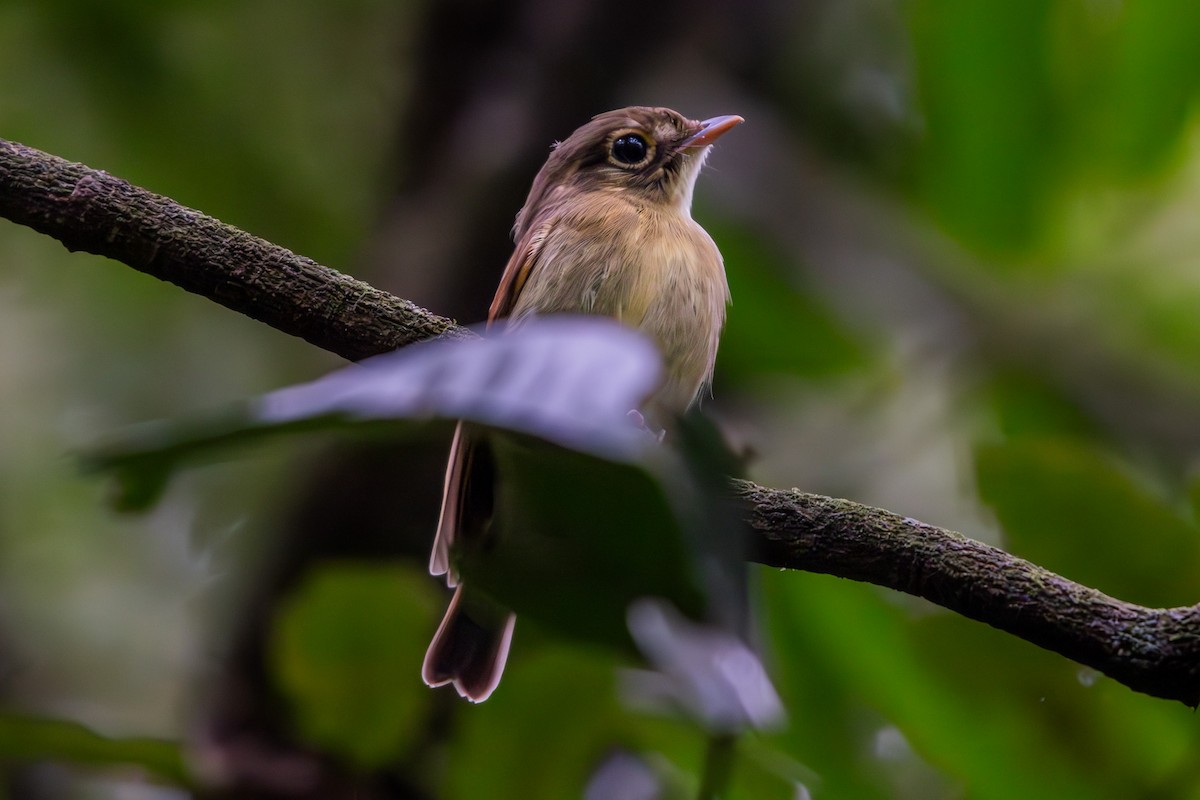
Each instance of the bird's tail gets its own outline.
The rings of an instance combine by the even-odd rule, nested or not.
[[[460,583],[426,653],[422,673],[423,680],[431,687],[452,683],[461,696],[473,702],[481,702],[489,697],[500,681],[510,646],[516,617],[513,613],[476,594],[464,592],[465,587]]]

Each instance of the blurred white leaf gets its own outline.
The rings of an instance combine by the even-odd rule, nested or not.
[[[777,728],[786,721],[783,706],[758,656],[738,636],[714,626],[690,621],[667,602],[654,598],[633,602],[628,611],[628,625],[635,642],[655,671],[628,670],[623,675],[622,688],[628,701],[639,706],[680,711],[715,732],[730,733],[750,728],[761,729]]]

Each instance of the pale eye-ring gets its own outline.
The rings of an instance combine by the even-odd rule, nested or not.
[[[644,137],[636,133],[625,133],[613,140],[611,147],[611,153],[614,160],[621,164],[629,166],[637,165],[645,161],[650,150],[650,146]]]

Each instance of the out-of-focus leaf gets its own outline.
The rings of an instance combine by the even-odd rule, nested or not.
[[[739,744],[739,764],[734,783],[734,796],[747,798],[785,796],[791,800],[811,800],[813,793],[824,787],[825,776],[799,760],[805,756],[788,752],[781,747],[781,738],[777,736],[745,737]],[[786,795],[779,795],[781,783],[788,790]],[[870,792],[855,796],[872,797]],[[851,796],[831,793],[827,796]]]
[[[1112,69],[1099,68],[1108,95],[1098,104],[1103,118],[1086,132],[1099,140],[1099,155],[1107,161],[1118,175],[1136,178],[1160,166],[1165,155],[1174,147],[1192,113],[1197,92],[1200,88],[1200,50],[1195,45],[1200,39],[1200,5],[1188,0],[1156,0],[1124,4],[1121,8]]]
[[[513,332],[470,341],[424,343],[365,361],[308,384],[272,392],[258,403],[257,417],[267,424],[290,424],[301,420],[340,416],[359,421],[438,418],[463,420],[534,436],[555,444],[607,458],[626,460],[642,454],[649,438],[628,421],[628,411],[639,407],[658,385],[662,361],[654,345],[643,335],[608,318],[554,316],[526,322]]]
[[[626,624],[630,605],[643,597],[661,597],[694,620],[718,626],[727,638],[747,635],[745,568],[739,529],[743,523],[725,481],[734,460],[711,426],[697,418],[676,421],[664,446],[627,416],[655,389],[661,367],[656,348],[641,335],[608,319],[552,317],[528,322],[510,334],[469,341],[429,343],[370,360],[311,383],[274,392],[215,425],[163,427],[141,440],[92,458],[96,464],[127,473],[126,486],[158,486],[172,462],[221,445],[303,428],[430,419],[461,419],[473,423],[477,463],[485,451],[496,465],[495,523],[480,547],[463,546],[452,554],[462,576],[477,590],[569,637],[625,648],[632,644]],[[307,722],[316,735],[333,743],[338,724],[310,710]],[[336,681],[327,676],[289,672],[295,691]],[[377,757],[387,730],[353,751],[359,760]],[[295,650],[302,627],[285,639]],[[699,706],[688,710],[699,720],[708,712]],[[711,695],[730,688],[713,684]],[[283,663],[310,664],[297,657]]]
[[[212,456],[221,450],[269,438],[344,426],[348,423],[337,417],[317,418],[274,424],[259,421],[253,406],[241,405],[207,417],[175,421],[154,421],[139,424],[125,431],[110,442],[83,454],[82,465],[86,471],[110,472],[116,483],[111,498],[112,505],[119,511],[144,511],[159,501],[175,472],[189,462]]]
[[[111,738],[103,736],[77,723],[0,712],[0,762],[25,762],[52,760],[78,765],[143,768],[161,779],[185,787],[190,781],[179,745],[173,742],[147,738]]]
[[[488,438],[498,471],[495,530],[479,548],[468,545],[456,554],[462,576],[503,603],[572,639],[628,648],[633,644],[627,626],[629,605],[645,597],[662,597],[691,619],[711,622],[730,634],[745,636],[747,619],[744,554],[739,529],[742,524],[727,486],[723,444],[707,440],[712,427],[700,419],[680,420],[661,447],[651,448],[640,463],[620,463],[498,432]]]
[[[520,636],[514,643],[511,663],[500,689],[485,703],[473,708],[459,720],[459,733],[450,745],[450,762],[454,765],[442,779],[442,791],[449,800],[486,797],[502,800],[551,800],[580,796],[589,776],[615,746],[639,744],[632,732],[638,728],[614,697],[612,661],[594,652],[547,647],[525,656]]]
[[[800,764],[773,745],[764,742],[758,738],[743,737],[738,743],[737,754],[738,758],[731,783],[729,795],[731,800],[812,800],[811,788],[820,785],[821,777],[809,768]]]
[[[938,614],[914,622],[911,628],[912,639],[924,666],[948,692],[964,698],[993,723],[1037,744],[1040,762],[1088,776],[1106,791],[1092,796],[1122,798],[1152,795],[1176,774],[1184,773],[1198,738],[1194,728],[1194,713],[1178,704],[1149,703],[1141,696],[1064,658],[956,615]],[[1025,767],[1035,774],[1040,764]]]
[[[735,664],[721,661],[723,680],[714,679],[703,667],[720,661],[745,634],[748,615],[740,522],[727,486],[728,453],[703,420],[685,419],[668,431],[666,444],[648,451],[640,463],[613,462],[498,431],[486,438],[498,470],[496,522],[480,548],[467,541],[457,556],[462,578],[517,611],[523,622],[534,621],[570,639],[629,649],[628,610],[652,597],[684,611],[693,622],[677,621],[690,632],[691,677],[703,672],[702,691],[676,693],[674,709],[690,721],[709,722],[713,706],[744,709],[740,714],[720,717],[726,729],[741,729],[753,722],[779,720],[778,700],[756,657],[743,643],[736,652],[745,659]],[[678,631],[640,630],[635,644],[667,681],[680,676],[661,652],[677,647]],[[512,691],[511,676],[529,668],[517,660],[497,697]],[[756,703],[748,703],[744,682],[756,681]],[[571,687],[576,675],[564,674],[548,680]],[[528,776],[519,796],[540,796],[528,788]],[[577,794],[584,784],[578,781],[565,794]]]
[[[408,568],[355,564],[320,567],[282,609],[271,648],[271,660],[285,696],[289,699],[300,729],[310,741],[367,769],[392,763],[422,730],[421,723],[432,697],[420,679],[422,651],[416,644],[431,631],[439,603],[427,579]]]
[[[448,800],[485,797],[496,800],[552,800],[581,796],[590,779],[618,750],[636,754],[665,782],[668,798],[696,796],[697,779],[704,766],[703,736],[693,727],[669,718],[632,713],[619,701],[614,684],[614,662],[607,654],[595,650],[546,645],[527,649],[528,637],[517,637],[501,688],[485,703],[472,708],[457,721],[459,733],[449,745],[449,767],[440,785]],[[734,774],[734,787],[771,785],[757,767],[748,768],[752,775],[743,776],[740,758]],[[768,800],[792,796],[766,793],[756,796]],[[743,793],[734,797],[753,797]]]
[[[652,473],[640,465],[611,462],[538,442],[510,437],[489,438],[499,472],[496,532],[480,549],[466,549],[455,554],[463,577],[519,612],[573,639],[625,646],[632,644],[625,624],[628,604],[650,592],[669,599],[691,617],[703,617],[707,598],[668,494]]]
[[[635,702],[643,705],[654,704],[672,711],[681,710],[714,733],[722,734],[756,728],[760,730],[782,726],[785,716],[780,699],[771,683],[757,654],[740,638],[727,632],[687,620],[668,604],[656,599],[643,599],[632,603],[628,610],[629,628],[637,644],[657,672],[632,671],[625,673],[625,695],[636,694]]]
[[[788,642],[783,636],[803,637],[808,659],[789,660],[785,669],[801,673],[818,668],[833,677],[826,691],[852,695],[851,713],[857,720],[858,752],[857,769],[898,780],[921,760],[941,771],[941,791],[903,792],[906,796],[962,797],[963,791],[950,788],[959,783],[971,797],[1001,799],[1016,797],[1098,797],[1088,775],[1073,770],[1071,765],[1047,759],[1045,747],[1027,730],[1017,709],[1008,709],[985,694],[965,696],[946,684],[935,670],[928,669],[916,643],[908,636],[905,612],[887,602],[880,591],[869,586],[817,576],[799,576],[770,572],[763,574],[777,641]],[[910,752],[898,754],[880,746],[879,734],[890,726],[897,728]],[[832,733],[821,729],[804,731],[801,710],[792,708],[794,736],[814,741]],[[816,772],[824,777],[820,763],[807,756],[823,749],[818,745],[789,751],[803,754]],[[832,786],[815,786],[817,794],[835,791]],[[847,781],[847,776],[834,772],[829,779]],[[780,674],[781,687],[789,686],[788,675]],[[859,791],[844,796],[873,796]],[[872,722],[869,710],[881,716]]]
[[[927,135],[921,167],[922,192],[937,219],[953,234],[974,245],[998,251],[1021,251],[1037,241],[1044,224],[1048,187],[1054,179],[1055,109],[1048,91],[1047,18],[1052,4],[1037,0],[1009,0],[1005,2],[980,2],[976,0],[923,0],[910,6],[921,104]]]
[[[1174,369],[1180,369],[1193,385],[1200,377],[1200,322],[1195,311],[1200,305],[1200,290],[1188,281],[1160,283],[1138,279],[1131,273],[1113,282],[1097,312],[1099,320],[1111,320],[1119,326],[1116,331],[1125,335],[1117,342],[1146,359],[1162,359]],[[1137,264],[1137,268],[1151,273],[1161,267],[1155,263]]]
[[[604,760],[590,779],[584,793],[584,800],[615,800],[620,797],[629,800],[665,800],[667,790],[661,778],[653,768],[635,755],[623,750],[619,750],[613,753]]]
[[[147,424],[85,456],[86,467],[113,472],[119,481],[118,505],[128,509],[145,508],[159,497],[171,471],[184,461],[234,444],[303,431],[345,427],[368,423],[460,419],[528,434],[557,444],[608,458],[629,459],[641,453],[651,438],[628,421],[628,410],[638,408],[656,386],[662,362],[654,346],[645,337],[609,319],[554,317],[532,321],[511,334],[468,341],[436,341],[423,343],[361,362],[312,382],[274,392],[249,405],[198,420]]]
[[[743,227],[710,225],[725,257],[727,275],[733,301],[728,311],[728,321],[720,343],[718,372],[721,378],[742,381],[765,375],[782,374],[812,379],[825,379],[862,367],[867,359],[867,348],[818,296],[806,289],[794,278],[786,279],[779,268],[792,258],[769,245],[770,238]]]
[[[978,446],[974,458],[980,497],[993,510],[1005,530],[1013,551],[1065,576],[1130,601],[1153,605],[1176,605],[1194,602],[1200,564],[1200,530],[1172,507],[1113,463],[1110,456],[1092,447],[1065,439],[1029,439]]]
[[[985,386],[986,399],[995,412],[1000,431],[1006,438],[1058,436],[1088,436],[1094,434],[1094,426],[1080,408],[1035,376],[1011,371],[998,375]]]
[[[1200,520],[1200,474],[1192,474],[1187,482],[1186,491],[1192,520]]]
[[[769,665],[793,723],[768,740],[790,757],[801,760],[811,773],[794,776],[821,797],[839,797],[881,800],[892,796],[883,781],[884,772],[877,765],[863,766],[863,756],[871,714],[863,708],[866,701],[851,675],[841,668],[840,658],[826,649],[824,637],[811,635],[809,617],[815,610],[807,608],[806,603],[826,603],[819,586],[793,595],[786,587],[793,581],[808,581],[807,576],[771,573],[763,577],[763,621],[771,644]],[[870,632],[836,606],[828,612],[840,622],[847,637],[871,636]]]

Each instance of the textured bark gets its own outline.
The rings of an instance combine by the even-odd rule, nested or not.
[[[923,598],[1096,669],[1135,690],[1195,707],[1200,701],[1200,608],[1153,609],[1117,600],[987,544],[884,510],[800,491],[765,488],[746,481],[735,482],[740,495],[749,504],[755,560],[770,566],[811,571],[876,584]]]
[[[1200,701],[1200,611],[1196,608],[1152,609],[1116,600],[998,549],[924,523],[852,502],[738,481],[736,487],[748,506],[756,560],[770,566],[824,573],[879,585],[918,596],[1096,669],[1135,690],[1195,707]],[[107,174],[0,139],[0,215],[55,238],[68,247],[110,257],[353,360],[440,335],[467,336],[471,334],[449,320]]]

